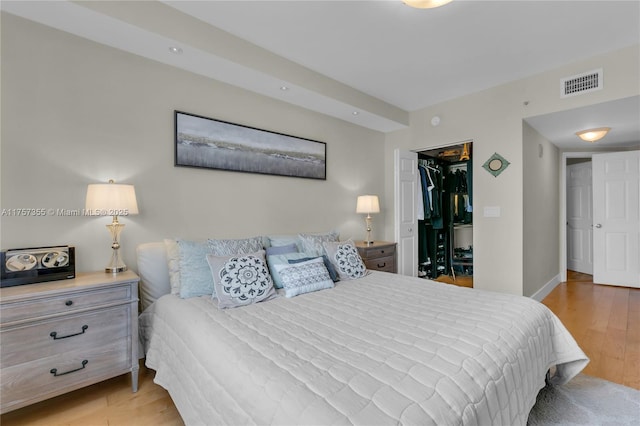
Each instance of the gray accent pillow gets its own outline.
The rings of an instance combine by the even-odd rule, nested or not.
[[[351,239],[341,242],[325,242],[323,245],[328,257],[336,269],[341,280],[346,280],[355,279],[363,277],[367,274],[366,266],[362,260],[353,241]]]
[[[263,242],[261,236],[242,239],[210,239],[208,240],[211,253],[217,256],[223,256],[243,254],[253,253],[263,249]]]
[[[301,263],[291,264],[278,264],[274,266],[282,280],[286,297],[292,297],[306,293],[335,287],[321,258],[315,258]]]
[[[328,233],[318,234],[304,234],[302,233],[298,235],[301,242],[302,247],[302,251],[307,253],[311,256],[320,256],[324,254],[323,245],[324,242],[333,242],[338,241],[339,235],[336,231],[332,231]]]
[[[254,253],[228,256],[217,256],[209,254],[207,258],[214,284],[218,301],[218,307],[222,309],[249,305],[277,297],[264,257],[264,249]]]

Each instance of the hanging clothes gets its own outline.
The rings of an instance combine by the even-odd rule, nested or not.
[[[425,210],[423,196],[424,192],[423,191],[422,180],[419,175],[417,186],[416,200],[417,208],[417,220],[420,221],[424,221],[424,214]]]

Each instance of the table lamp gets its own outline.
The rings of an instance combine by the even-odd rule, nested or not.
[[[112,237],[112,254],[110,262],[105,269],[105,272],[116,274],[117,273],[126,271],[127,267],[123,261],[120,254],[120,245],[119,240],[121,232],[125,225],[118,221],[118,215],[133,215],[138,214],[138,208],[136,199],[135,190],[133,185],[117,184],[112,179],[107,184],[89,184],[87,189],[86,200],[86,210],[90,216],[112,216],[113,220],[111,224],[106,225]]]
[[[371,236],[371,224],[372,220],[371,213],[378,213],[380,212],[378,196],[374,195],[365,195],[361,196],[358,196],[357,201],[356,213],[367,214],[365,220],[367,232],[366,244],[370,246],[373,242]]]

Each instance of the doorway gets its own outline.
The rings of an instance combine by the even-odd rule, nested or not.
[[[572,226],[570,214],[572,199],[567,180],[568,172],[577,158],[587,159],[593,166],[593,212],[587,226],[591,228],[592,238],[592,257],[594,282],[605,284],[640,287],[640,277],[637,260],[639,251],[638,220],[639,193],[638,184],[638,151],[604,153],[598,152],[563,153],[561,172],[561,205],[560,230],[561,246],[560,271],[561,281],[567,281],[567,269],[576,270],[570,267],[574,250],[573,241],[568,241]],[[597,166],[592,162],[597,160]]]
[[[592,165],[591,158],[577,158],[575,159],[567,159],[566,169],[567,173],[566,186],[566,223],[567,231],[566,235],[567,247],[566,257],[568,270],[590,275],[593,274],[593,226],[592,171]]]
[[[418,277],[469,287],[473,287],[473,182],[472,141],[466,141],[456,144],[416,151],[418,155],[419,182],[418,189]]]

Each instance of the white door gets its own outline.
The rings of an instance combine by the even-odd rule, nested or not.
[[[394,199],[395,223],[395,237],[397,244],[398,273],[404,275],[417,276],[418,268],[418,240],[417,217],[417,205],[416,201],[418,172],[417,153],[395,149],[394,153],[395,179],[394,185],[395,195]]]
[[[592,197],[592,161],[567,166],[566,170],[567,182],[566,196],[567,232],[567,269],[587,274],[593,274],[593,265],[592,250],[593,246],[592,213],[593,208]]]
[[[592,155],[593,173],[593,199],[594,209],[593,218],[594,234],[594,283],[636,287],[640,287],[639,247],[640,243],[640,187],[639,182],[640,150],[605,154],[596,154]]]

